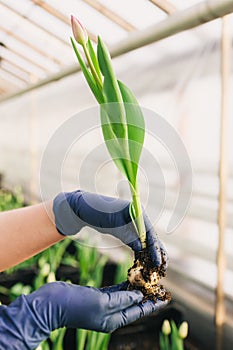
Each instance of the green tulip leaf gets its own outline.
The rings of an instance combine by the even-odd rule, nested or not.
[[[145,127],[143,114],[134,95],[130,89],[116,78],[112,65],[111,58],[107,48],[99,36],[98,38],[97,51],[97,57],[89,38],[84,51],[91,65],[92,73],[88,70],[72,40],[72,44],[85,77],[100,106],[101,126],[106,146],[112,159],[120,171],[127,179],[129,183],[132,196],[132,202],[130,208],[130,214],[137,228],[143,247],[145,247],[146,243],[145,225],[143,219],[137,180],[138,167],[143,146],[145,133]]]
[[[134,170],[135,181],[136,181],[138,166],[143,146],[145,133],[145,124],[143,114],[139,105],[135,97],[129,88],[121,82],[119,80],[118,83],[122,96],[124,103],[125,111],[127,122],[128,130],[129,150],[130,158],[132,162]]]
[[[99,103],[103,103],[103,97],[101,92],[100,92],[98,87],[92,75],[86,66],[75,44],[73,39],[71,38],[72,45],[78,60],[81,68],[88,84],[91,90]]]
[[[100,80],[102,80],[102,77],[98,61],[97,57],[95,52],[91,41],[89,37],[86,45],[92,61],[95,68],[97,74]]]

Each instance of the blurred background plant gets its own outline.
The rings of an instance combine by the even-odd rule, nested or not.
[[[80,284],[95,287],[101,287],[103,276],[103,271],[108,259],[106,256],[100,254],[95,248],[84,246],[79,245],[77,253],[80,270]],[[77,329],[76,337],[77,341],[77,350],[90,350],[94,349],[99,350],[103,350],[107,349],[109,340],[110,338],[110,334],[85,330],[83,329]]]
[[[170,321],[166,319],[163,322],[159,340],[160,344],[160,350],[184,350],[184,339],[187,338],[188,332],[188,324],[186,321],[182,322],[180,326],[178,328],[173,320]]]
[[[4,211],[18,208],[23,206],[24,204],[24,199],[21,188],[19,187],[15,187],[13,192],[3,188],[0,188],[0,211]]]

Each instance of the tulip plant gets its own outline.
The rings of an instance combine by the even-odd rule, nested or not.
[[[84,75],[89,86],[100,106],[101,122],[102,130],[107,148],[114,162],[123,175],[127,178],[131,192],[132,198],[130,209],[130,215],[139,235],[143,248],[146,248],[146,235],[139,190],[137,178],[139,161],[144,141],[145,126],[142,112],[135,97],[129,88],[116,78],[112,65],[110,55],[105,45],[100,37],[98,37],[97,54],[94,49],[86,30],[82,25],[75,17],[71,16],[72,29],[74,37],[77,43],[81,45],[87,61],[85,63],[73,39],[71,38],[72,45]]]
[[[162,325],[162,331],[160,334],[160,350],[184,350],[184,339],[187,337],[188,333],[188,324],[186,321],[182,322],[178,329],[173,319],[170,323],[167,319],[165,319]]]

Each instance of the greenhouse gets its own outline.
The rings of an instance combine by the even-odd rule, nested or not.
[[[233,350],[233,162],[232,158],[233,140],[231,133],[233,129],[233,0],[66,0],[0,0],[1,15],[0,34],[0,230],[0,350],[27,349],[48,350]]]

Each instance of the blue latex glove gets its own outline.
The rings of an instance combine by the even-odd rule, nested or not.
[[[44,339],[48,338],[51,331],[61,327],[80,328],[93,330],[103,332],[111,332],[118,328],[123,326],[164,307],[166,303],[159,300],[155,303],[151,301],[141,303],[143,296],[140,291],[129,291],[121,290],[126,288],[127,282],[112,287],[99,289],[70,284],[63,282],[54,282],[43,286],[36,291],[26,296],[22,295],[7,307],[5,306],[0,306],[0,350],[22,350],[36,348]]]
[[[93,193],[86,192],[78,190],[70,193],[61,193],[55,197],[53,207],[55,218],[55,223],[59,232],[64,235],[73,235],[79,232],[84,226],[89,226],[102,233],[108,233],[120,239],[121,241],[129,246],[136,252],[142,249],[141,243],[137,234],[129,213],[129,202],[125,200],[100,195]],[[162,262],[162,255],[164,263],[163,267],[166,271],[168,257],[165,250],[146,214],[143,214],[146,229],[147,243],[147,247],[151,255],[153,263],[157,266],[160,266]]]

